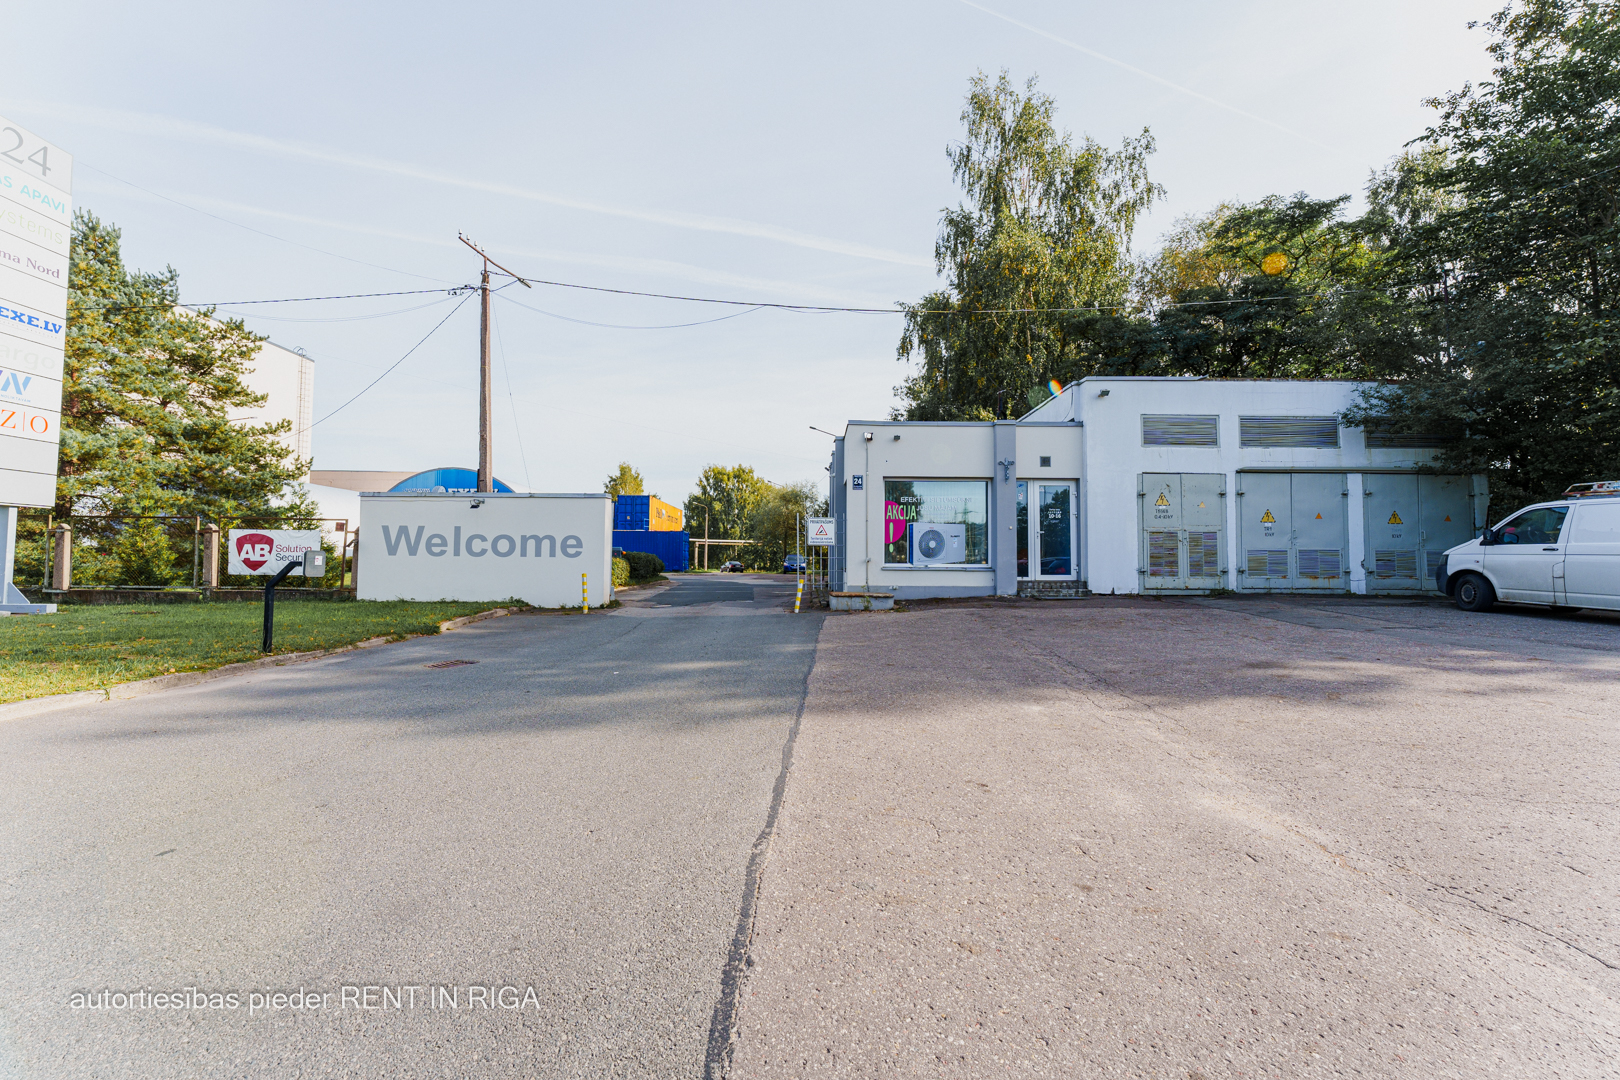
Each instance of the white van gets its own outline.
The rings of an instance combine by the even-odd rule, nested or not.
[[[1574,485],[1561,499],[1524,508],[1477,539],[1447,550],[1438,562],[1435,573],[1436,586],[1466,611],[1487,611],[1497,600],[1559,607],[1620,610],[1620,480]]]

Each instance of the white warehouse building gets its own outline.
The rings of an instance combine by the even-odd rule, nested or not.
[[[852,421],[835,444],[830,470],[830,512],[838,524],[831,583],[834,590],[887,593],[900,598],[989,595],[1175,594],[1213,591],[1379,593],[1434,591],[1433,569],[1442,552],[1477,535],[1485,525],[1488,496],[1485,477],[1436,473],[1437,439],[1370,432],[1340,422],[1361,384],[1342,381],[1225,380],[1167,377],[1093,377],[1077,382],[1019,420],[987,422]]]

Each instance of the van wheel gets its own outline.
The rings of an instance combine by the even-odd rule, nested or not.
[[[1456,583],[1454,594],[1457,606],[1464,611],[1475,612],[1489,611],[1496,599],[1495,591],[1487,579],[1476,573],[1465,573]]]

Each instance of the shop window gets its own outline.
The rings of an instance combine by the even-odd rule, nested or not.
[[[988,565],[988,482],[980,481],[886,480],[884,484],[885,504],[885,563],[892,565]]]

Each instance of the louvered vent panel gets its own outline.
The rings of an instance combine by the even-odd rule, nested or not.
[[[1250,549],[1246,552],[1247,570],[1248,576],[1283,578],[1288,577],[1288,549]]]
[[[1188,533],[1188,577],[1215,577],[1219,575],[1219,560],[1218,556],[1219,536],[1217,532],[1194,532]]]
[[[1148,575],[1154,577],[1176,577],[1178,569],[1178,534],[1174,531],[1149,531],[1148,536]]]
[[[1417,578],[1417,566],[1416,551],[1408,549],[1401,550],[1376,550],[1374,557],[1376,576],[1383,577]]]
[[[1437,570],[1441,560],[1445,557],[1445,552],[1441,551],[1426,551],[1426,578],[1432,578]]]
[[[1218,446],[1218,416],[1181,415],[1177,414],[1144,414],[1142,418],[1143,446]]]
[[[1391,448],[1436,449],[1449,445],[1450,440],[1443,436],[1419,433],[1399,433],[1370,428],[1366,432],[1366,444],[1368,448]]]
[[[1240,416],[1240,447],[1290,447],[1335,448],[1339,447],[1339,422],[1337,416]]]
[[[1329,578],[1342,576],[1342,564],[1341,551],[1337,549],[1300,549],[1297,554],[1298,575],[1302,577],[1317,578]]]

